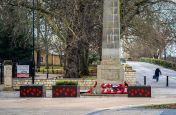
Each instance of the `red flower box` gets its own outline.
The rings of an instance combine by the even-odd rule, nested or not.
[[[24,86],[20,86],[20,97],[45,97],[46,95],[45,87],[41,85],[26,85]]]
[[[57,86],[52,86],[52,97],[79,97],[80,95],[80,87],[75,85],[57,85],[59,86],[55,85]]]
[[[151,86],[129,86],[128,89],[128,97],[151,97]]]

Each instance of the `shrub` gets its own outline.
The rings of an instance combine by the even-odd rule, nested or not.
[[[4,65],[12,65],[12,63],[13,65],[12,60],[4,60]]]
[[[176,70],[176,63],[171,62],[159,59],[148,58],[144,58],[144,57],[140,59],[140,61],[145,62],[156,64],[161,66],[175,70]]]
[[[70,81],[62,80],[58,80],[60,81],[56,81],[56,85],[78,85],[78,81]]]
[[[51,74],[63,74],[64,72],[64,70],[62,69],[48,69],[48,73]],[[47,69],[43,68],[39,68],[38,70],[37,68],[37,72],[43,73],[43,74],[47,72]]]

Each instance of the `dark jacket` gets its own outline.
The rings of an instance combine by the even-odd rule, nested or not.
[[[160,69],[158,67],[155,71],[155,77],[156,75],[158,78],[161,73]]]

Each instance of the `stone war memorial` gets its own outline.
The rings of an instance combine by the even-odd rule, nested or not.
[[[104,4],[103,21],[103,27],[102,46],[102,60],[100,65],[98,65],[97,70],[97,79],[98,83],[97,88],[97,94],[99,94],[101,93],[100,89],[101,89],[100,85],[103,83],[107,83],[116,84],[122,83],[125,81],[124,74],[125,72],[120,62],[120,10],[119,6],[120,4],[119,0],[104,0]]]
[[[102,57],[101,64],[97,66],[97,80],[81,80],[83,79],[78,80],[78,85],[80,86],[79,91],[85,92],[89,94],[124,94],[124,91],[120,90],[119,85],[125,84],[124,82],[131,85],[136,85],[136,79],[135,72],[132,68],[131,66],[123,65],[121,64],[120,59],[121,52],[120,51],[121,46],[120,45],[120,12],[120,4],[119,0],[104,0],[103,21],[103,25],[102,46]],[[55,85],[57,81],[57,78],[47,79],[43,79],[44,77],[45,76],[41,75],[41,79],[37,78],[34,82],[31,78],[17,76],[13,78],[12,77],[12,70],[14,70],[12,67],[12,61],[6,61],[9,63],[4,63],[4,90],[21,90],[22,94],[20,95],[23,97],[30,96],[35,97],[44,97],[45,93],[44,89],[51,90],[53,89],[53,85]],[[18,65],[17,70],[16,70],[18,74],[22,73],[20,67],[26,68],[26,66],[29,68],[28,65],[22,65]],[[31,93],[31,95],[28,95],[29,91],[27,92],[26,93],[27,89],[34,89],[34,90],[36,94]],[[101,84],[108,85],[106,84],[111,84],[111,87],[106,87],[106,88]],[[118,90],[113,88],[113,86],[117,86],[119,88]],[[62,82],[64,82],[63,77],[62,79],[58,79]],[[52,93],[57,95],[59,93],[56,92]],[[123,89],[124,89],[128,87],[123,87]],[[45,69],[43,69],[44,73]],[[121,91],[121,93],[119,92],[117,91]],[[72,93],[75,94],[77,93]]]

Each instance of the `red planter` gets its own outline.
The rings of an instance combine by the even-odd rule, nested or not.
[[[151,97],[151,86],[129,86],[128,89],[128,97]]]
[[[20,86],[20,97],[45,97],[46,95],[45,87],[41,85],[42,86],[36,85],[26,85],[24,86]]]
[[[62,85],[60,86],[52,86],[52,97],[79,97],[80,95],[80,87],[75,85]]]

